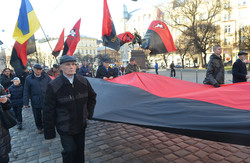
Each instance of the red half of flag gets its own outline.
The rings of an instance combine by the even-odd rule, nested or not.
[[[150,25],[145,35],[141,46],[143,49],[147,49],[151,50],[151,53],[149,54],[155,54],[166,53],[170,52],[177,51],[176,47],[175,47],[173,39],[171,34],[167,26],[164,22],[158,20],[154,20]]]
[[[61,55],[68,55],[72,56],[73,55],[77,45],[80,40],[80,27],[81,19],[79,19],[77,23],[74,26],[67,37],[66,42],[65,40],[64,45],[63,54]]]
[[[56,57],[58,56],[61,50],[63,50],[64,40],[64,28],[63,30],[56,45],[54,50],[53,50],[52,54]]]
[[[130,42],[136,37],[130,32],[124,32],[126,33],[119,34],[118,37],[120,40],[120,46],[121,46],[126,43]]]

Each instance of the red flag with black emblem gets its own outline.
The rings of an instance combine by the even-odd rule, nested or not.
[[[35,38],[33,34],[27,41],[26,41],[22,44],[16,41],[15,43],[12,51],[10,63],[11,65],[14,69],[17,76],[22,76],[23,72],[24,74],[25,67],[27,63],[27,55],[31,54],[35,52],[36,52]]]
[[[130,42],[136,37],[130,32],[124,32],[126,33],[119,34],[118,37],[120,40],[120,46],[121,46],[126,43]]]
[[[73,55],[77,45],[80,40],[80,27],[81,19],[78,20],[78,21],[72,29],[69,34],[64,44],[63,54],[61,55],[68,55],[72,56]]]
[[[102,35],[103,45],[111,48],[117,50],[115,51],[119,51],[120,47],[120,41],[116,34],[116,31],[111,17],[107,3],[107,0],[104,0],[103,18]]]
[[[61,50],[63,50],[64,40],[64,28],[61,34],[57,44],[56,44],[55,48],[52,53],[53,56],[56,57],[58,56]]]
[[[166,53],[170,52],[177,51],[176,47],[175,47],[173,39],[171,34],[167,26],[164,22],[158,20],[154,20],[150,25],[145,35],[141,46],[143,49],[147,49],[151,50],[150,54],[157,54]]]

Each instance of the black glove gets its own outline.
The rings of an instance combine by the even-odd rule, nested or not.
[[[217,84],[214,84],[215,89],[216,88],[220,87],[220,84],[216,83]]]

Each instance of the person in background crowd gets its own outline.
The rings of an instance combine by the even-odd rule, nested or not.
[[[9,68],[5,68],[2,73],[0,81],[1,84],[4,88],[6,90],[13,84],[12,81],[15,76],[15,75],[12,74],[10,69]]]
[[[92,73],[91,68],[88,64],[87,61],[84,60],[82,66],[79,71],[81,75],[89,77],[92,77]]]
[[[22,87],[24,85],[26,77],[29,75],[29,71],[27,67],[25,67],[25,69],[22,75],[18,76],[17,74],[17,76],[20,80]]]
[[[85,137],[85,132],[87,125],[87,119],[91,119],[93,115],[96,102],[96,94],[92,88],[88,80],[81,75],[75,74],[76,68],[76,64],[75,66],[76,59],[71,56],[65,55],[60,58],[60,66],[62,70],[62,74],[58,77],[50,82],[47,89],[45,98],[43,115],[44,121],[44,135],[45,139],[52,139],[56,137],[55,126],[60,136],[61,142],[63,148],[62,155],[63,159],[63,163],[84,163]]]
[[[158,73],[158,64],[156,60],[155,65],[155,71],[157,75]]]
[[[124,68],[123,64],[121,67],[121,72],[123,76],[124,74],[125,66]]]
[[[97,65],[94,65],[93,70],[93,72],[94,76],[92,77],[96,77]]]
[[[134,72],[139,72],[140,71],[139,67],[135,62],[135,58],[130,58],[130,63],[126,66],[125,70],[125,74],[128,74]]]
[[[233,79],[233,83],[244,82],[246,82],[248,78],[250,78],[249,74],[248,76],[247,73],[246,63],[244,61],[246,58],[248,54],[249,53],[242,51],[241,50],[238,54],[239,57],[233,65],[232,70]]]
[[[9,161],[9,155],[8,155],[11,150],[11,142],[10,144],[11,138],[9,132],[9,131],[4,125],[2,121],[2,116],[0,116],[0,163],[8,163]],[[0,99],[0,106],[2,110],[9,110],[11,109],[11,105],[10,101],[7,97],[3,97],[1,98]],[[6,95],[6,93],[4,88],[0,83],[0,95]]]
[[[55,78],[60,75],[59,65],[57,64],[53,64],[53,66],[47,73],[48,75]]]
[[[38,134],[42,134],[43,132],[42,113],[43,103],[45,95],[45,94],[48,84],[51,80],[51,78],[41,69],[43,69],[41,65],[40,64],[36,64],[33,66],[33,70],[34,72],[27,76],[24,87],[23,98],[23,102],[25,106],[25,108],[28,108],[29,106],[29,98],[31,98],[31,104],[34,117],[36,126],[37,128],[37,132]]]
[[[17,127],[20,131],[22,128],[22,116],[23,100],[23,87],[20,82],[20,79],[18,77],[14,77],[16,78],[13,78],[13,84],[10,86],[8,91],[10,100],[11,100],[11,104],[13,109],[18,123],[17,122],[18,127]]]
[[[215,87],[220,87],[220,84],[224,84],[224,65],[222,61],[221,52],[222,54],[222,49],[220,45],[215,45],[213,48],[214,53],[210,56],[210,58],[207,69],[206,76],[203,82],[204,84],[213,85]]]
[[[91,70],[91,77],[95,77],[93,66],[90,62],[89,65],[89,66]]]
[[[171,77],[175,77],[176,76],[175,65],[173,60],[171,64],[170,63],[170,68],[171,70],[170,75]]]
[[[114,77],[118,77],[119,73],[119,70],[116,64],[115,63],[113,68],[114,70],[114,75],[115,73]]]
[[[80,74],[80,67],[79,63],[76,63],[76,74]]]
[[[109,66],[110,62],[109,59],[105,59],[104,58],[103,63],[101,67],[100,65],[97,71],[96,78],[100,78],[105,80],[109,79],[113,79],[115,76],[115,74],[114,69],[113,69]]]

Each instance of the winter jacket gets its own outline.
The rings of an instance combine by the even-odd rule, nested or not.
[[[135,65],[128,64],[125,69],[125,74],[128,74],[134,72],[139,72],[139,68],[138,65],[134,64]]]
[[[13,83],[11,80],[14,80],[12,79],[16,76],[12,74],[10,74],[10,77],[8,77],[4,74],[2,74],[1,77],[0,82],[2,86],[3,86],[5,90],[9,88]]]
[[[43,111],[43,115],[44,133],[45,139],[50,139],[56,136],[55,130],[55,126],[60,135],[74,135],[80,133],[85,126],[86,126],[86,122],[87,118],[92,118],[94,112],[94,108],[96,103],[96,93],[95,93],[87,79],[80,75],[74,75],[73,85],[71,84],[67,78],[62,74],[61,75],[49,83],[46,93]]]
[[[11,95],[10,99],[13,107],[16,107],[23,106],[23,86],[20,84],[17,86],[16,87],[13,83],[9,88],[8,93],[11,94]]]
[[[104,66],[100,66],[97,71],[96,78],[100,78],[103,79],[103,77],[107,77],[108,78],[112,76],[115,77],[115,75],[114,68],[113,70],[110,66],[108,69],[108,72],[107,70]]]
[[[221,57],[219,57],[215,54],[212,54],[210,57],[210,61],[209,61],[207,69],[206,76],[203,82],[204,84],[215,85],[216,83],[220,84],[224,84],[224,67]]]
[[[232,69],[233,79],[233,83],[244,82],[248,81],[247,80],[246,78],[247,72],[246,64],[239,59],[237,59],[235,63],[233,65]]]
[[[39,79],[33,73],[27,76],[24,87],[23,96],[23,103],[24,105],[28,105],[29,103],[29,98],[31,98],[31,104],[32,108],[42,108],[45,95],[45,94],[48,84],[51,80],[51,79],[44,71]]]
[[[60,75],[60,70],[56,71],[55,70],[54,72],[52,67],[47,73],[48,75],[52,77],[56,77]]]
[[[8,154],[11,150],[11,146],[10,142],[11,138],[10,137],[9,130],[4,127],[2,122],[2,118],[1,120],[0,118],[0,156],[3,156]],[[6,103],[1,103],[0,106],[3,110],[9,110],[11,108],[11,104],[9,99]],[[6,93],[3,86],[0,85],[0,95],[2,95],[6,94]],[[1,118],[1,115],[0,117]]]
[[[91,67],[87,65],[85,68],[85,66],[81,66],[80,70],[79,71],[80,74],[84,76],[92,77]],[[85,74],[88,73],[88,75]]]

